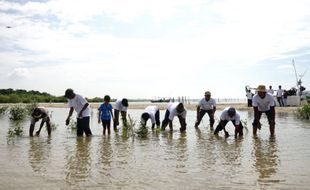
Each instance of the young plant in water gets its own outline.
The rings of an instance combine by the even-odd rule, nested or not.
[[[71,118],[70,117],[70,122],[68,126],[68,128],[72,130],[76,130],[77,128],[77,121]]]
[[[11,142],[15,143],[14,142],[15,137],[18,137],[23,135],[23,129],[21,125],[19,124],[21,123],[15,123],[11,126],[10,127],[7,133],[7,143]]]
[[[26,108],[20,105],[18,105],[10,107],[9,112],[9,119],[13,121],[20,121],[24,119],[25,119],[26,116],[28,112],[26,111],[28,110],[24,109]]]
[[[248,132],[247,123],[247,119],[243,119],[245,120],[241,119],[240,121],[242,124],[245,130],[246,129]]]
[[[137,137],[143,138],[147,138],[148,136],[148,129],[145,123],[146,122],[142,122],[141,120],[140,124],[140,127],[134,132],[139,136]]]
[[[0,106],[0,115],[4,115],[8,109],[8,106]]]
[[[127,120],[123,120],[122,135],[123,138],[130,138],[128,137],[133,136],[135,135],[134,131],[134,127],[136,123],[137,122],[133,120],[129,114],[128,116],[128,122]]]

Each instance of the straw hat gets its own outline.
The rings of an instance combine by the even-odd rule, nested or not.
[[[256,90],[258,92],[266,92],[266,88],[265,85],[259,85]]]

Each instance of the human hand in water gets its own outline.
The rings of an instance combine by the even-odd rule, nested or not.
[[[66,120],[66,125],[69,125],[70,121],[70,119],[68,117]]]

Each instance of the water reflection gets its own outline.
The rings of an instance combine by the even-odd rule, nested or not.
[[[28,154],[29,159],[29,163],[35,173],[36,172],[45,173],[47,169],[47,161],[50,155],[51,143],[51,139],[49,136],[48,139],[43,140],[40,138],[30,138],[30,144]]]
[[[272,180],[271,178],[277,173],[278,167],[280,161],[278,155],[278,151],[277,142],[275,137],[271,137],[267,140],[261,140],[261,139],[257,137],[253,137],[253,145],[254,147],[253,152],[255,157],[255,161],[254,165],[259,175],[259,177],[258,181],[265,183],[271,182],[275,182],[278,180]]]
[[[75,185],[79,186],[79,183],[82,183],[86,181],[90,175],[91,167],[91,158],[90,154],[91,146],[91,137],[77,137],[74,151],[70,155],[70,151],[66,157],[67,161],[66,168],[67,171],[66,176],[66,183],[73,186]]]
[[[113,168],[112,161],[113,163],[113,151],[111,145],[111,137],[109,136],[102,138],[102,139],[99,144],[99,148],[97,153],[98,155],[98,168],[100,168],[100,172],[103,176],[104,179],[107,180],[111,178],[111,171]]]

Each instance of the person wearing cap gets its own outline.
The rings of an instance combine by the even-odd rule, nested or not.
[[[123,122],[123,124],[127,122],[126,115],[127,117],[127,110],[129,105],[128,104],[128,100],[126,98],[122,98],[124,99],[118,100],[115,102],[114,115],[114,119],[113,123],[114,131],[117,131],[117,127],[119,124],[119,112],[121,112],[121,118]]]
[[[218,135],[219,131],[224,130],[225,134],[225,138],[229,136],[229,134],[226,130],[225,127],[230,120],[233,124],[235,128],[235,136],[236,138],[239,133],[239,136],[243,136],[243,126],[240,119],[240,115],[236,110],[234,107],[226,107],[222,112],[220,116],[220,121],[216,128],[214,132],[215,135]]]
[[[31,115],[31,122],[29,130],[29,136],[33,137],[33,132],[35,127],[35,123],[41,119],[42,120],[40,126],[39,130],[36,133],[36,135],[39,135],[42,128],[45,123],[46,123],[46,125],[49,137],[51,134],[51,129],[50,118],[48,112],[48,110],[42,107],[38,107],[34,109]]]
[[[69,125],[71,116],[72,116],[74,110],[76,111],[77,115],[77,136],[83,136],[83,134],[84,132],[86,136],[91,136],[92,134],[89,124],[90,121],[91,109],[86,99],[80,95],[75,93],[74,92],[72,89],[67,89],[65,92],[65,96],[68,100],[68,107],[70,108],[68,116],[66,120],[66,125]]]
[[[160,112],[158,107],[156,106],[147,106],[141,116],[141,121],[145,126],[149,118],[151,121],[152,125],[152,129],[154,129],[155,125],[160,126]]]
[[[216,110],[216,101],[212,98],[211,97],[211,93],[208,91],[205,92],[205,97],[200,100],[197,107],[197,112],[196,117],[197,119],[195,123],[195,128],[198,128],[198,126],[200,123],[202,119],[206,112],[207,113],[208,113],[210,123],[210,127],[213,131],[213,126],[215,121],[214,118],[214,114]]]
[[[113,114],[112,110],[113,108],[110,102],[111,99],[109,95],[105,95],[104,98],[104,103],[100,105],[100,107],[98,109],[98,123],[102,122],[103,130],[103,135],[105,135],[107,129],[108,132],[108,135],[112,134],[110,133],[111,115],[113,119]]]
[[[253,135],[256,135],[257,131],[257,129],[261,129],[261,125],[260,120],[262,113],[266,114],[268,119],[270,132],[271,135],[274,135],[275,127],[275,102],[273,96],[269,93],[267,93],[266,88],[264,85],[260,85],[256,88],[257,93],[253,98],[254,119],[254,120],[252,124],[253,126]]]
[[[163,119],[161,129],[164,130],[169,123],[170,132],[171,131],[173,130],[173,120],[175,116],[177,116],[179,120],[181,126],[180,129],[181,132],[186,131],[186,116],[187,112],[185,108],[184,107],[183,103],[177,102],[173,102],[175,103],[170,102],[167,107],[164,120]]]

